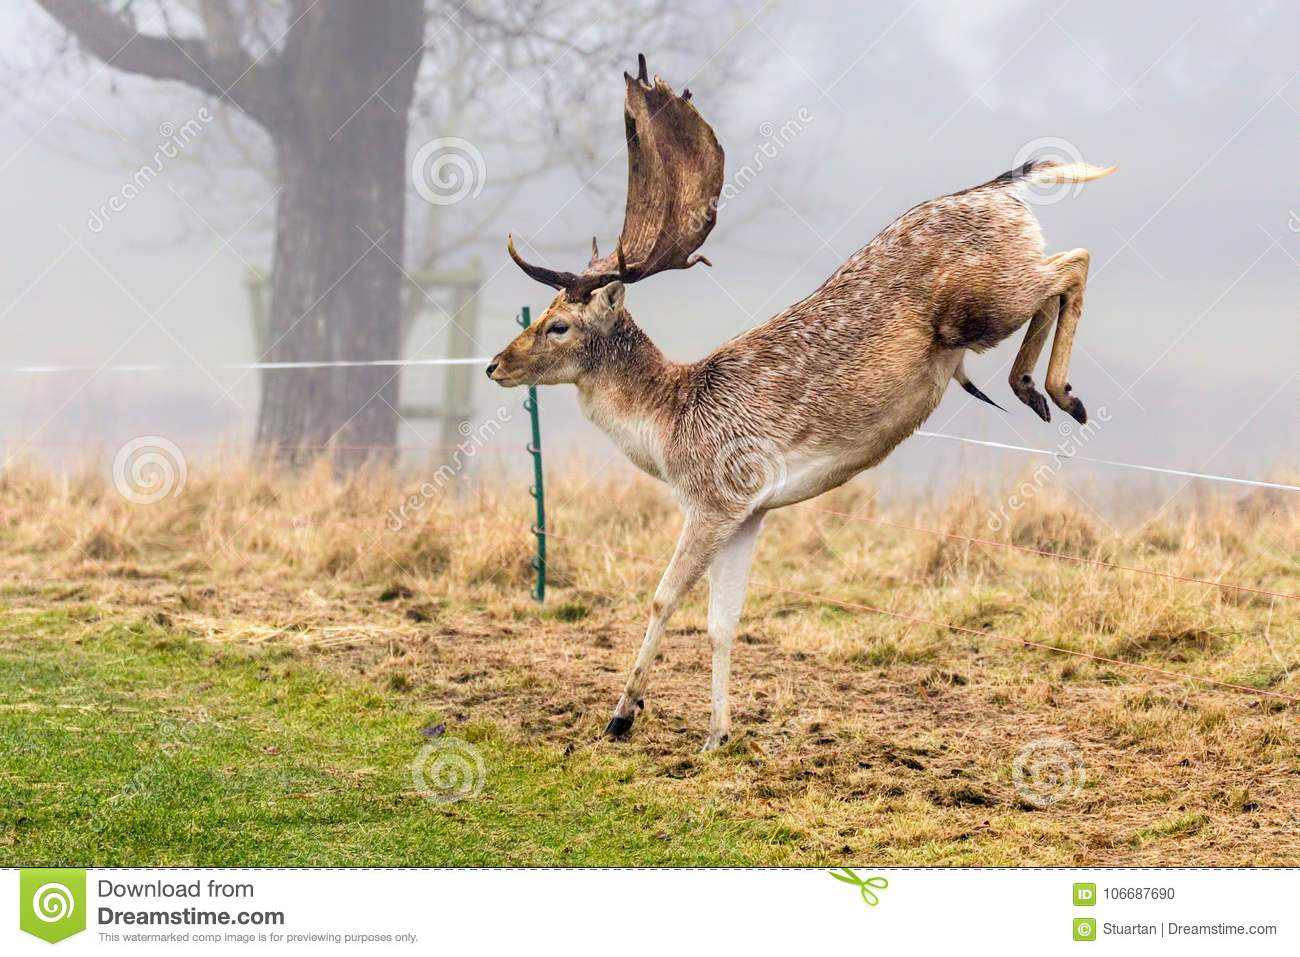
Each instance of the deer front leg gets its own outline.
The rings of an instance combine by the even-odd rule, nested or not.
[[[730,738],[729,684],[731,648],[747,589],[753,554],[764,516],[759,512],[746,519],[727,542],[720,549],[709,569],[709,602],[708,629],[712,647],[712,706],[709,733],[703,748],[706,752],[725,744]]]
[[[1068,371],[1074,335],[1081,315],[1090,257],[1086,250],[1078,249],[1062,256],[1057,267],[1063,303],[1058,320],[1046,378],[1046,389],[1055,404],[1081,424],[1087,423],[1087,415],[1083,403],[1071,394],[1071,387],[1068,381]]]
[[[721,545],[735,531],[737,520],[694,510],[687,513],[683,529],[672,558],[659,583],[652,601],[650,618],[643,641],[614,713],[605,730],[607,737],[624,738],[630,733],[635,717],[644,707],[644,698],[649,678],[667,622],[686,595],[708,567]]]
[[[1009,379],[1010,385],[1015,395],[1044,421],[1049,422],[1051,417],[1046,398],[1035,386],[1032,374],[1053,324],[1057,321],[1060,305],[1060,295],[1052,295],[1037,310],[1030,321],[1026,335],[1014,360]]]

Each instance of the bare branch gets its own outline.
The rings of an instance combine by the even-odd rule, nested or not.
[[[84,50],[113,68],[158,79],[181,81],[207,94],[228,100],[265,126],[276,120],[278,100],[274,83],[263,78],[275,65],[258,66],[236,42],[230,50],[221,10],[225,3],[204,3],[204,17],[211,30],[210,11],[218,23],[214,46],[200,39],[140,33],[134,24],[94,0],[37,0],[41,7],[74,37]]]

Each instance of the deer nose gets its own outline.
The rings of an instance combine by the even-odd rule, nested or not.
[[[486,374],[489,378],[493,375],[494,371],[498,368],[499,362],[495,360],[491,361],[486,368]]]

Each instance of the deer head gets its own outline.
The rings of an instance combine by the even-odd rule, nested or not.
[[[508,240],[508,253],[527,275],[560,291],[539,320],[523,332],[487,366],[487,375],[503,385],[573,382],[585,370],[618,350],[607,347],[610,339],[636,329],[623,307],[624,285],[667,270],[684,269],[709,260],[696,252],[715,225],[717,205],[723,182],[724,154],[712,129],[691,103],[689,89],[679,96],[657,75],[651,83],[644,55],[638,55],[638,76],[625,75],[625,127],[628,157],[628,185],[624,222],[614,252],[601,257],[593,237],[591,259],[582,273],[555,270],[527,262],[517,252],[511,236]]]

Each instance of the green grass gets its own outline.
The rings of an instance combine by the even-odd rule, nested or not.
[[[729,821],[724,808],[647,801],[638,758],[588,750],[564,754],[510,744],[495,726],[481,722],[451,723],[435,744],[463,738],[480,751],[486,771],[482,793],[450,804],[426,801],[412,780],[411,764],[427,742],[420,730],[447,719],[423,708],[410,696],[330,673],[284,647],[214,645],[177,633],[163,619],[126,626],[103,624],[92,609],[43,613],[8,611],[0,631],[0,865],[445,865],[778,863],[796,852],[778,824]]]

